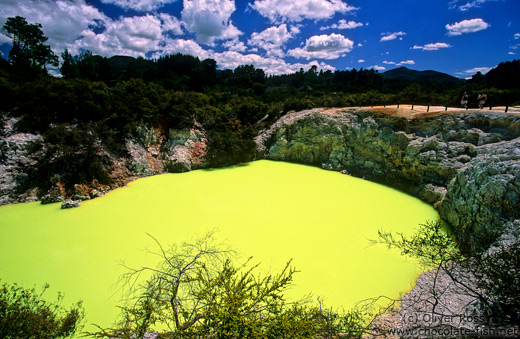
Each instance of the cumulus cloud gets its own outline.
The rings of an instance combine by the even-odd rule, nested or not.
[[[442,43],[438,42],[439,43],[433,43],[427,44],[423,46],[415,45],[411,48],[414,49],[419,49],[425,51],[435,51],[444,48],[448,48],[452,47],[452,46],[446,43]]]
[[[143,12],[152,11],[158,9],[169,3],[175,2],[177,0],[101,0],[102,3],[112,4],[120,7],[124,9],[130,9],[138,11],[145,11]]]
[[[359,58],[358,63],[363,63],[366,61],[364,59],[360,59]]]
[[[415,61],[413,60],[406,60],[398,63],[393,61],[383,61],[383,64],[392,65],[400,66],[405,65],[414,65],[415,63]]]
[[[244,43],[240,41],[237,39],[232,39],[234,40],[229,40],[224,43],[223,42],[223,47],[224,47],[231,51],[241,52],[245,52],[247,49],[247,48]]]
[[[490,25],[480,18],[474,18],[476,19],[465,20],[452,24],[448,24],[445,26],[448,31],[448,36],[456,36],[468,33],[476,32],[487,29]]]
[[[166,39],[162,45],[160,50],[153,54],[151,58],[157,58],[166,54],[173,54],[178,53],[191,55],[197,57],[202,60],[208,58],[214,59],[217,63],[219,68],[234,69],[241,65],[251,64],[258,68],[263,69],[267,74],[272,75],[287,74],[296,72],[301,68],[308,70],[315,64],[319,69],[335,71],[335,68],[323,62],[312,61],[308,63],[288,63],[281,58],[273,57],[263,57],[254,53],[245,54],[235,50],[230,50],[222,52],[216,52],[211,49],[205,49],[195,41],[182,39]]]
[[[273,22],[299,22],[305,19],[317,20],[330,18],[337,13],[344,13],[357,9],[340,0],[294,0],[290,1],[284,0],[255,0],[254,2],[250,7],[256,10],[263,16],[268,18]]]
[[[407,61],[402,61],[396,65],[399,65],[397,66],[404,65],[414,65],[415,63],[415,61],[413,60],[405,60]]]
[[[386,68],[382,66],[374,65],[372,66],[366,67],[369,69],[373,69],[379,71],[387,70],[386,69]]]
[[[43,32],[49,39],[47,42],[54,51],[58,53],[68,46],[84,32],[96,28],[103,28],[106,22],[111,20],[97,9],[91,6],[86,4],[84,0],[68,0],[48,1],[26,0],[24,1],[15,1],[7,2],[3,1],[0,7],[0,18],[1,22],[5,22],[8,17],[12,17],[18,15],[25,17],[29,23],[41,23]]]
[[[515,35],[514,33],[514,38],[515,40],[520,39],[520,33],[516,33]]]
[[[176,35],[180,35],[184,33],[181,27],[181,21],[177,18],[167,13],[160,13],[159,16],[160,21],[161,19],[162,26],[162,30],[165,32],[171,32]]]
[[[296,72],[301,68],[307,70],[316,65],[319,69],[326,71],[327,70],[335,71],[335,68],[323,62],[312,61],[306,64],[298,63],[291,64],[280,58],[272,57],[263,57],[257,54],[244,54],[234,51],[227,51],[218,53],[211,51],[209,57],[210,57],[217,61],[220,68],[233,69],[241,65],[251,64],[258,68],[263,69],[267,74],[272,75],[287,74]]]
[[[324,59],[336,59],[351,51],[353,47],[353,41],[347,38],[342,35],[334,33],[330,35],[323,35],[313,36],[306,40],[306,45],[302,48],[296,48],[288,51],[288,54],[294,57],[298,58],[313,59],[311,58]]]
[[[195,56],[201,59],[212,58],[212,50],[206,50],[202,47],[196,42],[192,40],[180,39],[172,39],[168,38],[161,42],[160,51],[156,52],[152,57],[157,58],[163,55],[170,54],[174,54],[178,53]]]
[[[345,19],[341,19],[338,23],[335,23],[329,26],[324,26],[320,27],[320,30],[335,29],[354,29],[358,27],[364,26],[364,24],[359,22],[352,21],[348,21],[348,23]]]
[[[162,37],[161,25],[161,21],[157,18],[151,15],[145,15],[147,16],[125,17],[119,20],[107,23],[106,30],[101,33],[96,34],[95,32],[88,30],[83,32],[83,36],[75,42],[76,49],[89,49],[95,54],[106,56],[110,56],[120,54],[134,56],[145,56],[146,52],[159,49],[159,43]]]
[[[380,40],[381,42],[394,40],[399,38],[400,40],[404,39],[401,37],[407,34],[406,33],[401,31],[400,32],[396,32],[390,33],[391,32],[386,33],[382,33],[382,36]]]
[[[252,33],[251,38],[248,42],[249,45],[258,47],[266,51],[267,56],[275,56],[282,57],[284,54],[282,48],[288,40],[292,39],[296,35],[299,33],[299,29],[297,27],[293,27],[289,29],[286,24],[280,24],[282,25],[270,27],[261,32],[257,33],[257,32]]]
[[[234,0],[184,0],[183,5],[184,7],[181,13],[182,19],[187,30],[196,34],[198,41],[204,44],[212,45],[217,38],[223,40],[236,38],[243,33],[231,23],[230,17],[235,10],[235,5]]]

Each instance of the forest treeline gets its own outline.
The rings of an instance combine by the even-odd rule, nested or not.
[[[458,106],[463,92],[467,92],[476,106],[478,93],[486,92],[492,106],[520,104],[520,60],[502,63],[484,75],[478,72],[470,80],[434,81],[404,81],[386,78],[373,69],[323,71],[314,66],[308,70],[282,75],[269,75],[249,64],[233,69],[218,69],[216,61],[179,54],[166,55],[154,60],[121,56],[103,57],[88,52],[72,56],[66,49],[61,55],[61,63],[48,45],[39,24],[28,24],[23,17],[9,18],[3,28],[14,43],[7,60],[0,57],[0,89],[5,99],[0,102],[0,121],[9,115],[18,118],[17,130],[42,134],[46,148],[39,167],[21,183],[22,189],[52,185],[52,177],[61,176],[67,186],[96,179],[101,182],[106,181],[107,159],[100,157],[95,140],[101,140],[105,148],[115,154],[123,152],[124,139],[136,136],[142,126],[154,127],[166,134],[172,129],[184,129],[193,126],[195,121],[203,127],[209,138],[210,149],[207,157],[211,168],[252,160],[255,155],[254,135],[288,111],[320,107],[341,107],[407,103]],[[48,66],[58,67],[62,77],[49,76]],[[36,152],[42,149],[42,145],[32,145],[31,150]],[[56,154],[64,155],[57,159]]]

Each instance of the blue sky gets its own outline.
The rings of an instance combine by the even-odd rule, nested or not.
[[[182,53],[216,60],[219,68],[233,68],[245,64],[253,64],[271,74],[289,73],[316,65],[321,69],[340,70],[356,68],[374,68],[381,72],[402,66],[418,70],[436,70],[462,78],[469,77],[478,71],[484,73],[501,62],[520,58],[520,0],[314,0],[132,0],[0,0],[0,22],[4,23],[7,17],[18,15],[23,16],[31,23],[40,22],[55,53],[60,54],[66,47],[73,55],[88,50],[103,56],[124,55],[154,58],[171,53]],[[5,58],[10,48],[10,38],[0,34],[1,51]]]

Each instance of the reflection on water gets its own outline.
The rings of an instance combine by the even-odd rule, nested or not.
[[[48,282],[54,290],[65,292],[65,306],[82,298],[87,314],[87,322],[108,326],[119,313],[115,306],[122,296],[116,280],[125,271],[122,264],[132,267],[155,264],[158,258],[149,252],[158,249],[148,233],[165,245],[187,241],[212,230],[217,230],[216,240],[229,244],[246,258],[252,254],[254,262],[261,262],[263,270],[279,271],[290,258],[300,273],[295,274],[295,285],[289,292],[290,296],[298,297],[310,293],[323,298],[328,306],[348,308],[361,299],[382,295],[394,297],[409,289],[418,271],[415,265],[382,246],[369,246],[369,239],[376,239],[378,228],[411,234],[418,224],[437,219],[438,215],[431,206],[393,189],[338,173],[296,164],[258,160],[245,166],[215,170],[201,170],[179,174],[166,174],[138,180],[101,198],[84,202],[78,209],[60,210],[60,204],[44,205],[32,203],[0,207],[0,277],[3,282],[16,282],[31,286]]]

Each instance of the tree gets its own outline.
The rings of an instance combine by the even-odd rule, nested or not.
[[[80,301],[67,310],[60,305],[63,298],[62,294],[58,294],[58,299],[56,303],[48,302],[41,298],[43,294],[50,285],[45,285],[42,293],[37,293],[35,288],[29,289],[24,288],[15,284],[13,285],[4,284],[0,289],[0,337],[7,339],[15,339],[36,338],[43,339],[66,338],[72,337],[82,328],[81,323],[84,316],[84,311]]]
[[[447,306],[454,301],[446,297],[448,290],[454,291],[460,296],[465,296],[468,303],[464,306],[478,310],[476,316],[489,325],[508,326],[518,324],[520,320],[520,244],[519,240],[503,239],[498,241],[487,251],[475,253],[463,253],[460,249],[453,236],[444,229],[440,221],[426,223],[420,227],[418,232],[410,237],[406,237],[401,234],[396,236],[388,232],[380,232],[376,243],[381,243],[400,250],[402,254],[417,259],[425,269],[430,270],[431,282],[427,289],[423,289],[423,295],[416,296],[407,308],[417,313],[428,313],[439,318],[444,318],[454,317]],[[455,316],[460,316],[460,310]],[[465,308],[462,312],[469,310]]]
[[[340,334],[345,338],[359,337],[365,331],[366,313],[356,310],[344,313],[339,313],[313,305],[305,300],[290,302],[282,295],[292,282],[296,270],[290,266],[290,260],[279,274],[269,274],[262,276],[256,273],[257,265],[250,265],[251,259],[238,266],[233,263],[234,252],[225,246],[215,245],[211,233],[191,244],[185,244],[165,250],[155,238],[160,250],[158,254],[162,261],[157,268],[147,267],[132,269],[122,279],[129,286],[135,286],[140,277],[147,272],[152,275],[136,288],[131,288],[128,303],[122,307],[122,317],[118,327],[111,329],[103,329],[89,335],[101,338],[144,338],[146,333],[160,327],[168,329],[159,338],[313,338],[317,337],[328,338],[336,337]]]
[[[58,66],[58,58],[53,52],[49,46],[43,44],[49,39],[43,35],[42,24],[29,24],[26,19],[20,16],[6,18],[6,23],[2,26],[12,40],[13,47],[9,53],[9,60],[11,64],[20,70],[29,70],[33,69],[39,71],[46,71],[46,65]]]

